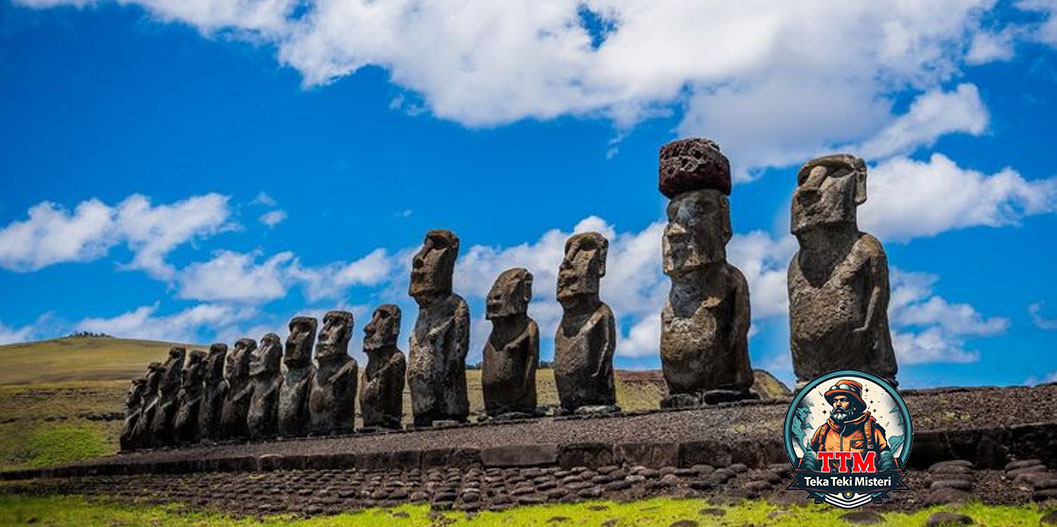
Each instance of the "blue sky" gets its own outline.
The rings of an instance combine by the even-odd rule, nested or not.
[[[860,226],[884,240],[892,270],[893,298],[890,312],[904,384],[1015,384],[1057,379],[1057,287],[1054,282],[1057,182],[1052,165],[1052,124],[1057,116],[1057,5],[1040,0],[998,3],[973,0],[858,5],[820,0],[786,6],[677,1],[649,7],[621,2],[377,2],[186,0],[0,0],[0,343],[49,338],[79,330],[202,343],[279,332],[292,315],[344,308],[357,314],[357,338],[374,305],[397,301],[404,309],[405,336],[417,310],[405,293],[410,255],[430,228],[450,228],[463,240],[455,286],[471,303],[474,336],[469,360],[477,361],[488,329],[481,300],[497,274],[508,267],[526,266],[536,274],[533,314],[540,323],[546,360],[559,310],[552,291],[563,239],[576,230],[599,229],[613,241],[603,295],[621,320],[617,367],[657,368],[657,318],[669,282],[660,272],[659,242],[665,201],[656,188],[658,147],[680,136],[717,139],[735,167],[730,258],[749,278],[753,311],[752,362],[790,379],[784,272],[797,243],[788,234],[789,199],[800,163],[833,150],[857,153],[870,161],[869,200],[860,210]]]

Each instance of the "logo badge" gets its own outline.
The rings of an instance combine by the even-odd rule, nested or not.
[[[793,481],[787,489],[807,491],[809,499],[847,509],[853,509],[869,503],[882,503],[890,491],[908,489],[902,479],[912,443],[913,433],[910,415],[905,403],[893,387],[878,377],[859,370],[839,370],[816,377],[797,393],[788,410],[784,425],[784,438],[787,454],[793,467]]]

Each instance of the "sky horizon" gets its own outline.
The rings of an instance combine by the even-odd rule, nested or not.
[[[670,285],[659,264],[666,199],[657,191],[657,154],[663,143],[686,136],[715,139],[733,165],[731,261],[751,285],[751,364],[791,381],[785,274],[797,245],[787,226],[798,166],[817,155],[848,151],[868,161],[868,201],[859,208],[859,228],[880,238],[888,255],[892,293],[889,313],[903,387],[1057,382],[1057,252],[1049,244],[1057,230],[1057,176],[1052,166],[1052,123],[1057,115],[1057,4],[1045,0],[846,3],[822,0],[787,5],[680,2],[644,5],[613,0],[537,3],[291,0],[0,0],[0,289],[0,344],[59,337],[77,331],[202,344],[285,332],[289,318],[345,308],[356,316],[351,352],[362,366],[361,333],[375,306],[394,302],[403,309],[402,350],[418,309],[406,293],[410,260],[428,230],[447,227],[462,240],[453,289],[470,303],[472,335],[468,363],[478,362],[491,325],[484,318],[483,298],[501,271],[524,266],[536,275],[530,313],[540,325],[542,360],[551,360],[559,308],[553,291],[564,240],[575,232],[598,230],[612,243],[601,294],[619,319],[616,368],[658,369],[659,312]]]

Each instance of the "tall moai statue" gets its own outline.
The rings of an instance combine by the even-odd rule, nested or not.
[[[163,367],[164,371],[159,386],[157,407],[152,416],[151,431],[151,445],[156,446],[163,446],[175,443],[174,423],[178,404],[177,399],[181,385],[186,354],[185,348],[179,347],[172,347],[169,352],[169,356]]]
[[[408,377],[415,426],[430,426],[437,420],[465,422],[469,414],[469,405],[466,380],[466,356],[468,351],[470,323],[469,310],[463,298],[452,292],[452,281],[455,263],[459,250],[459,239],[449,230],[431,230],[426,234],[422,248],[413,258],[409,292],[419,306],[419,312],[410,340],[410,351]]]
[[[324,316],[316,347],[316,369],[310,392],[309,405],[309,430],[314,433],[326,433],[346,431],[354,429],[355,401],[357,393],[358,367],[356,362],[348,353],[348,346],[354,323],[352,314],[345,311],[330,311]]]
[[[249,364],[251,355],[258,346],[253,339],[243,338],[238,340],[226,356],[225,379],[227,385],[220,423],[220,437],[224,439],[243,438],[248,435],[247,422],[247,416],[253,388],[249,378]]]
[[[317,331],[317,320],[311,317],[297,316],[289,322],[289,334],[286,341],[283,357],[283,381],[279,395],[278,434],[285,437],[303,436],[306,432],[309,420],[309,400],[312,383],[315,375],[315,367],[313,361],[313,352]]]
[[[175,443],[187,443],[199,441],[200,435],[199,428],[204,388],[204,380],[206,364],[206,356],[205,352],[194,350],[187,356],[187,363],[183,371],[181,385],[177,400],[177,408],[174,423]]]
[[[663,270],[673,283],[661,314],[660,352],[663,372],[670,394],[661,401],[661,407],[689,407],[752,397],[753,374],[748,356],[748,333],[750,326],[749,287],[743,274],[726,260],[726,245],[732,237],[729,199],[731,180],[729,161],[711,140],[693,138],[670,142],[660,149],[659,189],[670,201],[667,207],[668,222],[663,235]]]
[[[510,418],[535,416],[537,408],[536,374],[539,358],[539,330],[537,324],[526,314],[532,297],[533,276],[527,269],[514,268],[505,271],[497,278],[487,297],[486,306],[486,318],[492,322],[493,328],[483,350],[482,383],[485,411],[489,417]]]
[[[199,414],[199,423],[198,428],[199,440],[217,440],[220,436],[220,422],[223,406],[227,391],[227,383],[224,377],[224,371],[228,349],[227,345],[222,343],[215,343],[210,346],[205,362],[203,377],[203,394]]]
[[[801,247],[790,263],[788,277],[790,336],[793,364],[799,388],[818,375],[837,369],[857,369],[875,374],[894,385],[897,367],[891,340],[887,311],[890,294],[887,259],[881,243],[875,237],[859,231],[857,224],[857,206],[866,201],[866,163],[853,155],[838,154],[820,157],[810,161],[800,169],[792,201],[791,228]]]
[[[368,358],[360,393],[360,409],[364,427],[377,427],[395,429],[400,429],[403,412],[403,393],[405,385],[406,358],[397,345],[401,321],[401,310],[397,305],[385,304],[375,310],[371,320],[364,329],[363,349]]]
[[[161,362],[151,362],[148,366],[148,371],[145,378],[144,398],[140,415],[133,427],[130,441],[134,448],[145,448],[151,446],[152,429],[153,419],[159,404],[160,396],[160,389],[165,369]]]
[[[608,241],[598,232],[588,232],[571,236],[565,243],[565,255],[559,270],[557,284],[557,298],[563,309],[563,315],[555,336],[554,372],[562,413],[603,413],[618,412],[615,395],[613,360],[616,344],[616,323],[611,308],[599,299],[600,279],[605,275]]]
[[[126,415],[119,438],[119,442],[121,450],[131,450],[137,447],[133,434],[137,423],[141,417],[144,409],[144,401],[147,394],[147,378],[145,376],[133,380],[128,391],[125,403],[126,409]]]
[[[247,414],[247,427],[250,438],[255,439],[274,437],[278,431],[278,411],[280,391],[283,380],[280,372],[283,347],[280,339],[275,333],[268,333],[260,340],[260,346],[250,355],[249,372],[252,388],[252,393]]]

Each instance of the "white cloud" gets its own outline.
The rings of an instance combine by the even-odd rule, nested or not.
[[[306,298],[313,301],[328,298],[337,298],[347,289],[354,286],[379,286],[390,278],[395,265],[385,249],[379,248],[353,262],[338,262],[315,267],[305,267],[296,261],[284,271],[290,281],[300,283],[304,286]]]
[[[973,35],[966,57],[967,63],[975,65],[998,61],[1007,61],[1012,59],[1015,53],[1014,42],[1017,33],[1012,27],[1002,31],[994,32],[982,31]]]
[[[197,238],[204,238],[234,227],[226,222],[229,216],[228,197],[210,193],[163,205],[151,206],[149,198],[139,195],[132,195],[117,206],[115,212],[115,226],[134,254],[133,261],[125,266],[131,269],[140,269],[159,279],[171,279],[177,271],[164,261],[165,256],[177,246]]]
[[[250,201],[250,205],[258,205],[270,207],[274,207],[277,206],[277,201],[263,190],[256,195],[254,199]]]
[[[22,327],[16,328],[9,327],[0,321],[0,345],[19,343],[28,341],[36,334],[36,328],[32,325],[27,325]]]
[[[178,281],[180,285],[179,297],[184,298],[211,301],[264,302],[285,296],[287,291],[287,281],[284,275],[286,266],[293,262],[295,256],[290,252],[283,252],[269,258],[259,266],[256,261],[260,252],[245,254],[228,251],[219,251],[212,260],[205,262],[191,264],[179,272]]]
[[[1045,318],[1041,312],[1044,302],[1038,301],[1029,305],[1028,310],[1034,324],[1041,329],[1048,330],[1057,329],[1057,319]]]
[[[1036,13],[1043,17],[1042,21],[1036,24],[1029,26],[1030,30],[1030,35],[1036,40],[1042,43],[1057,47],[1057,1],[1051,0],[1022,0],[1015,3],[1019,9]]]
[[[159,304],[155,303],[109,318],[87,318],[77,323],[74,328],[79,331],[101,332],[120,337],[189,343],[197,343],[203,332],[214,334],[224,333],[227,329],[256,317],[258,313],[256,309],[222,304],[200,304],[169,315],[157,315]]]
[[[259,221],[263,224],[271,228],[279,224],[287,217],[287,213],[282,210],[273,210],[263,214],[259,217]]]
[[[1046,375],[1041,379],[1034,375],[1030,376],[1025,380],[1023,384],[1027,386],[1032,386],[1040,384],[1051,383],[1057,383],[1057,370]]]

